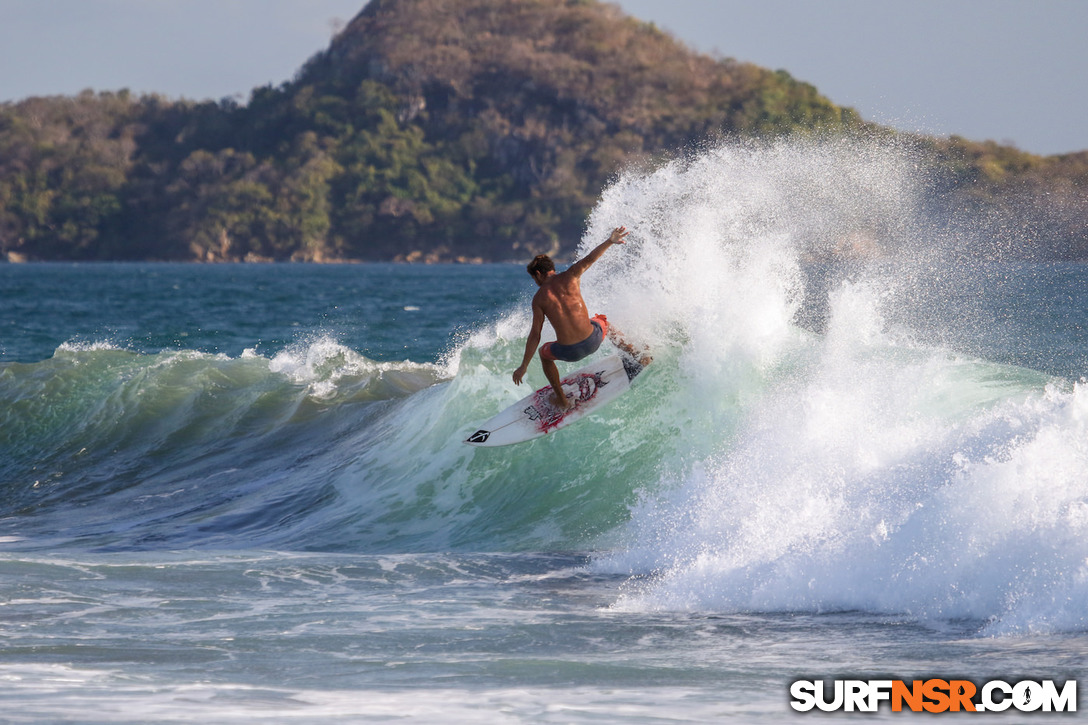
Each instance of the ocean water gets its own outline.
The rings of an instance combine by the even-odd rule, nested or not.
[[[617,178],[587,220],[583,252],[625,223],[631,243],[610,250],[583,280],[587,303],[656,357],[628,394],[586,421],[525,445],[481,450],[460,443],[484,420],[525,393],[509,380],[524,348],[532,284],[521,266],[197,266],[150,264],[0,266],[0,722],[785,722],[803,717],[790,708],[789,684],[796,679],[875,678],[1078,679],[1083,692],[1088,661],[1088,382],[1088,265],[966,262],[955,254],[972,224],[930,218],[923,201],[928,180],[907,151],[874,142],[797,142],[759,147],[725,146]],[[854,720],[911,718],[885,708],[877,714],[841,713]],[[1019,722],[1012,710],[986,721]],[[536,362],[528,382],[545,384]]]

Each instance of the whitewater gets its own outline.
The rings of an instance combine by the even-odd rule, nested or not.
[[[578,425],[512,448],[474,449],[461,442],[478,424],[525,393],[509,379],[524,350],[532,285],[522,266],[360,266],[8,265],[0,269],[0,703],[10,722],[315,722],[395,719],[504,722],[789,720],[789,682],[841,676],[1077,679],[1088,661],[1088,336],[1088,267],[978,259],[961,250],[986,248],[994,227],[935,211],[932,175],[909,146],[886,139],[817,140],[715,145],[616,177],[587,219],[581,254],[624,224],[630,242],[610,249],[583,279],[587,304],[655,355],[630,392]],[[535,361],[527,382],[546,384]]]

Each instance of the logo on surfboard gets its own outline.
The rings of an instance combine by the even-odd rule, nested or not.
[[[472,443],[481,443],[486,442],[490,435],[490,431],[480,429],[467,439],[467,442]]]

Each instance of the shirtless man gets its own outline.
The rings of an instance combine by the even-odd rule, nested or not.
[[[540,341],[542,328],[545,318],[550,322],[558,339],[539,347],[539,355],[544,372],[553,390],[553,404],[562,411],[572,405],[562,392],[561,379],[555,360],[574,362],[589,356],[597,350],[608,332],[608,322],[604,315],[597,315],[591,319],[580,290],[580,278],[612,244],[624,244],[628,233],[624,226],[614,229],[609,238],[562,273],[556,273],[553,261],[546,255],[538,255],[527,267],[529,273],[540,288],[532,300],[533,319],[521,366],[513,374],[514,384],[520,385]]]

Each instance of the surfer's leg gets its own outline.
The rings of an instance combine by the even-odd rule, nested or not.
[[[551,385],[553,391],[552,402],[558,409],[564,410],[571,406],[563,391],[561,383],[561,378],[555,362],[541,355],[541,363],[546,377]]]
[[[648,353],[648,348],[644,347],[644,351],[640,352],[624,339],[622,332],[613,326],[609,326],[608,335],[609,339],[617,348],[626,353],[634,360],[644,366],[649,365],[653,359]]]

